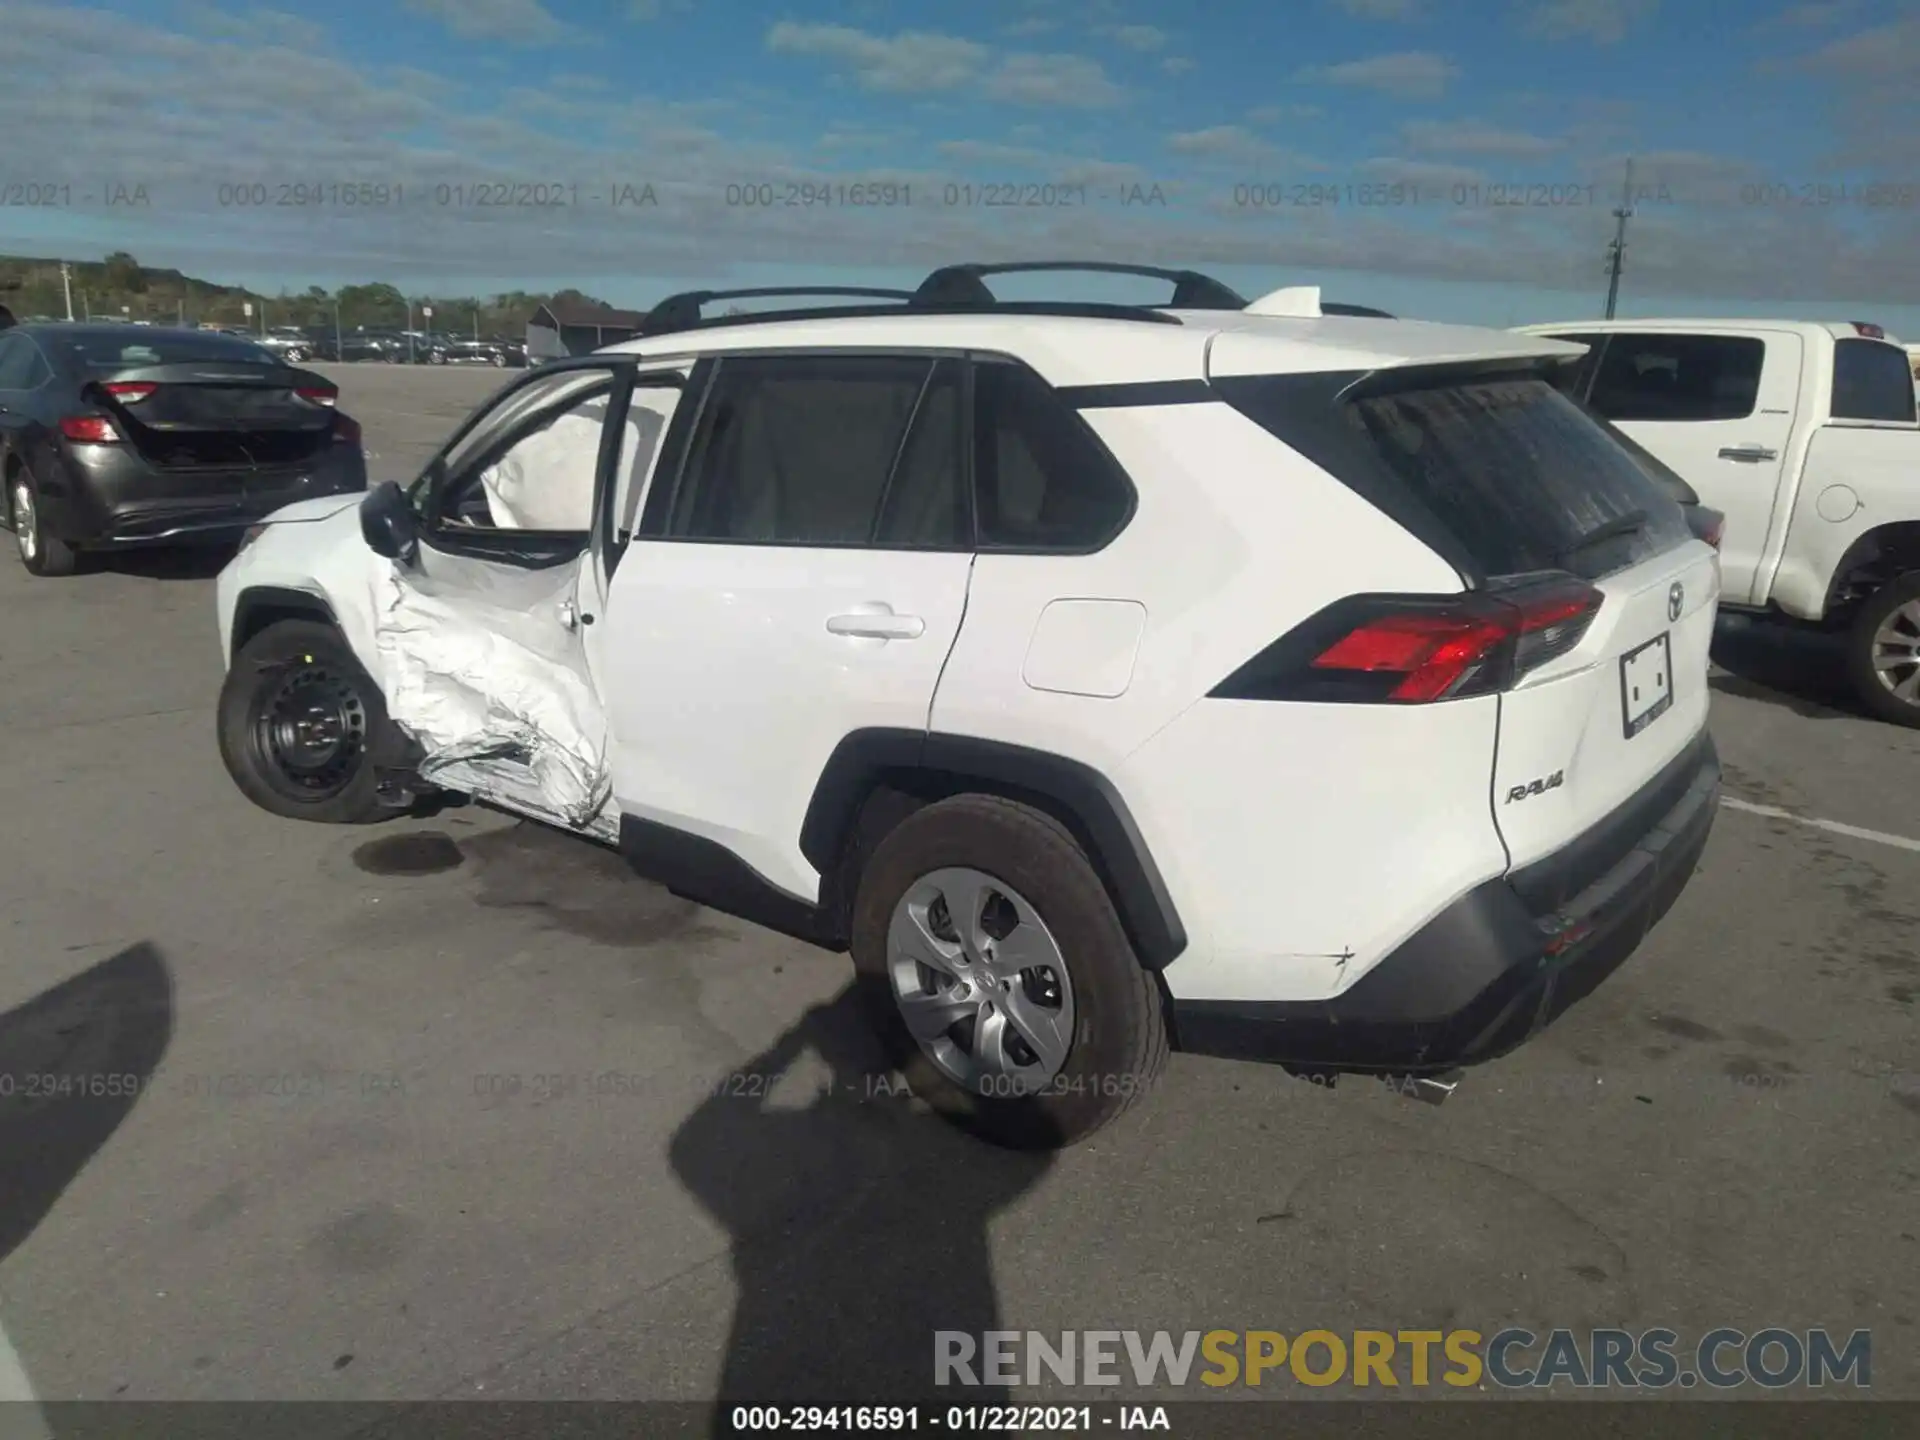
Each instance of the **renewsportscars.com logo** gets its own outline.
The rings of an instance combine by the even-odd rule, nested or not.
[[[1871,1333],[1857,1329],[1839,1343],[1828,1330],[1770,1327],[1749,1333],[1732,1327],[1711,1330],[1687,1347],[1676,1330],[1658,1328],[1641,1331],[1554,1329],[1543,1336],[1515,1327],[1486,1336],[1473,1330],[1305,1331],[1291,1337],[1278,1331],[1167,1331],[935,1332],[935,1383],[941,1386],[1037,1386],[1047,1383],[1092,1387],[1307,1385],[1321,1388],[1346,1383],[1359,1387],[1494,1386],[1505,1388],[1645,1389],[1758,1386],[1769,1389],[1871,1386]]]

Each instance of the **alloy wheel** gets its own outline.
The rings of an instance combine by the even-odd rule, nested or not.
[[[1873,668],[1878,679],[1895,698],[1911,705],[1920,703],[1920,598],[1906,602],[1889,613],[1878,626],[1873,637],[1871,656]]]

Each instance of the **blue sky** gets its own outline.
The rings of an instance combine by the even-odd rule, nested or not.
[[[123,247],[147,262],[273,290],[384,279],[414,294],[573,286],[637,307],[676,287],[797,281],[905,283],[941,261],[1069,256],[1194,265],[1252,291],[1298,282],[1411,315],[1504,324],[1598,314],[1624,159],[1635,156],[1637,187],[1621,313],[1773,313],[1875,318],[1919,336],[1920,5],[1911,0],[1274,0],[1175,5],[1161,0],[731,0],[353,0],[294,13],[200,0],[81,6],[0,0],[10,82],[0,89],[0,251],[89,258]]]

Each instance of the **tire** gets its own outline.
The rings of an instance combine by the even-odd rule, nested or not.
[[[504,355],[498,352],[491,352],[489,359],[489,363],[495,367],[504,367],[506,362]]]
[[[854,903],[850,946],[859,989],[884,1046],[915,1095],[952,1123],[990,1143],[1016,1149],[1057,1149],[1084,1139],[1122,1114],[1149,1089],[1165,1065],[1169,1038],[1156,979],[1139,963],[1100,878],[1069,831],[1042,811],[995,796],[969,793],[929,805],[904,819],[880,841],[862,868]],[[1001,934],[1001,943],[1012,950],[1015,933],[1027,936],[1025,956],[1058,954],[1066,973],[1063,994],[1072,1011],[1042,1005],[1028,982],[988,970],[982,1007],[952,1031],[971,1043],[1009,983],[1021,986],[1022,1014],[1048,1013],[1069,1037],[1062,1063],[1023,1094],[1014,1093],[1008,1074],[986,1074],[969,1084],[953,1062],[963,1046],[943,1036],[923,1045],[908,1028],[895,975],[935,975],[905,960],[899,936],[914,933],[907,908],[944,883],[939,873],[978,875],[1022,912],[1019,931]],[[951,883],[964,892],[967,877]]]
[[[1853,618],[1846,639],[1846,667],[1849,680],[1863,707],[1878,719],[1910,728],[1920,728],[1920,572],[1901,576],[1868,598]],[[1910,657],[1911,664],[1893,660],[1895,655]]]
[[[435,351],[430,353],[429,362],[436,365],[445,365],[447,357],[443,353]]]
[[[34,483],[25,470],[21,468],[8,480],[8,524],[15,534],[16,552],[28,574],[38,577],[59,577],[73,574],[78,563],[74,549],[48,530],[43,513],[38,505]]]
[[[271,625],[246,643],[234,656],[218,704],[218,741],[223,762],[237,786],[256,806],[281,817],[331,824],[365,824],[400,812],[380,799],[376,759],[395,747],[399,733],[387,716],[382,695],[334,626],[313,621],[291,620]],[[291,702],[290,690],[311,696],[342,734],[332,753],[316,743],[303,768],[281,757],[297,749],[284,722],[277,728],[270,712],[276,701]]]

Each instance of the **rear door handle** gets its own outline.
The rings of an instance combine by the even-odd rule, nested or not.
[[[1719,458],[1736,461],[1757,462],[1771,461],[1778,458],[1778,451],[1755,444],[1724,447],[1718,451]]]
[[[887,640],[920,638],[925,632],[925,621],[919,616],[894,614],[886,609],[832,616],[825,622],[828,632],[837,635]]]

